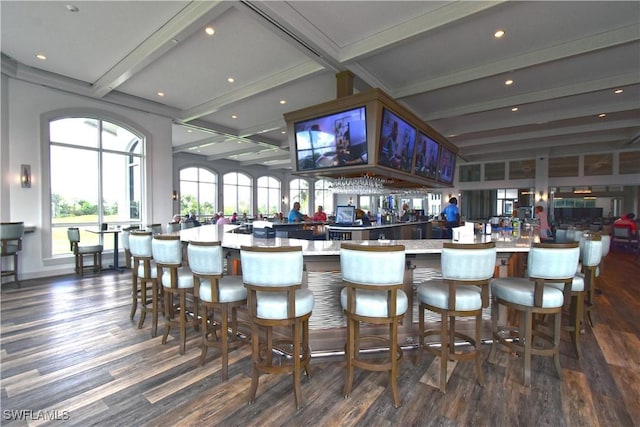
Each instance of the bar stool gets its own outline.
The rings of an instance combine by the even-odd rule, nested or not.
[[[389,373],[389,380],[395,409],[401,406],[397,382],[399,362],[403,354],[398,342],[398,325],[407,309],[408,301],[406,293],[402,290],[405,270],[405,249],[404,245],[372,246],[342,243],[340,250],[340,258],[342,277],[345,287],[341,292],[341,304],[347,319],[347,341],[346,345],[347,375],[344,390],[345,398],[351,394],[355,368]],[[380,341],[389,349],[388,358],[381,362],[362,359],[360,354],[362,342]],[[360,322],[378,325],[388,325],[389,337],[360,335]]]
[[[100,272],[102,269],[102,257],[103,245],[80,245],[80,232],[78,227],[71,227],[67,229],[68,239],[70,243],[70,250],[74,253],[75,261],[75,272],[83,275],[85,268],[92,268],[96,272]],[[84,255],[93,255],[93,265],[84,266]]]
[[[163,288],[165,327],[162,343],[165,345],[172,326],[180,327],[180,354],[184,354],[186,345],[186,328],[189,324],[198,330],[198,305],[193,292],[193,272],[187,267],[182,265],[182,244],[179,236],[167,235],[154,235],[152,242],[152,253],[157,266],[157,276]],[[193,313],[189,313],[187,302],[187,294],[191,295]],[[177,297],[179,302],[174,302]]]
[[[303,256],[301,247],[257,247],[241,246],[242,274],[244,285],[247,289],[247,303],[252,331],[252,382],[248,401],[252,404],[255,400],[260,372],[271,373],[292,373],[296,409],[300,408],[303,402],[300,383],[303,369],[310,379],[309,319],[314,305],[314,297],[310,289],[302,288],[303,270]],[[291,363],[282,360],[280,364],[274,363],[273,356],[274,350],[286,354],[285,350],[278,345],[283,345],[293,350],[283,359],[288,359]],[[274,327],[286,327],[291,333],[290,338],[274,339]],[[264,331],[264,337],[260,336],[260,330]]]
[[[151,231],[154,235],[158,234],[162,234],[162,225],[158,223],[153,223],[155,224],[148,224],[146,228],[148,230],[146,231]]]
[[[561,282],[570,288],[578,263],[580,250],[578,241],[564,244],[534,243],[528,254],[528,278],[494,278],[491,284],[492,298],[492,318],[493,340],[489,360],[495,363],[495,354],[499,344],[519,353],[523,360],[523,384],[528,387],[531,385],[531,355],[544,355],[553,356],[557,374],[561,378],[562,374],[560,365],[559,350],[561,323],[561,314],[564,301],[563,291],[547,284]],[[518,328],[507,326],[498,326],[498,314],[500,304],[521,313],[521,320]],[[538,329],[534,329],[533,314],[552,315],[554,319],[553,334],[549,335]],[[542,342],[534,343],[534,337],[539,338]]]
[[[133,320],[139,300],[141,310],[138,328],[142,329],[145,320],[146,314],[149,310],[152,314],[152,323],[151,336],[155,337],[157,332],[160,292],[159,285],[157,279],[157,267],[152,255],[152,233],[144,231],[132,231],[129,237],[130,251],[133,258],[132,279],[132,306],[130,318]],[[148,289],[152,291],[151,301],[148,300],[147,293]]]
[[[24,233],[24,222],[4,222],[0,224],[0,237],[1,251],[0,249],[1,258],[9,257],[13,258],[12,263],[12,268],[10,269],[2,267],[1,272],[1,277],[14,276],[14,280],[19,287],[18,270],[18,254],[21,250],[22,246],[22,240]]]
[[[193,273],[194,293],[198,298],[201,308],[200,312],[202,320],[202,350],[199,363],[204,366],[207,349],[212,346],[220,349],[222,361],[221,377],[224,382],[228,377],[228,352],[230,347],[236,347],[248,341],[239,339],[237,309],[247,303],[247,291],[243,284],[241,276],[223,276],[223,250],[220,242],[205,242],[191,241],[187,248],[190,267]],[[215,321],[215,309],[220,311],[220,321]],[[229,322],[232,326],[229,331]],[[219,330],[220,336],[216,335]]]
[[[129,238],[131,232],[134,231],[139,230],[139,227],[135,226],[129,226],[131,227],[126,227],[122,229],[121,236],[121,242],[124,250],[125,258],[125,264],[126,268],[131,268],[132,264],[132,257],[130,249]]]
[[[173,233],[181,230],[181,224],[179,223],[168,223],[167,226],[167,234]]]
[[[596,234],[585,235],[584,245],[581,240],[581,249],[582,271],[578,276],[584,280],[584,290],[586,294],[586,305],[584,309],[591,327],[595,326],[593,311],[595,304],[595,298],[596,290],[595,285],[596,279],[599,275],[599,268],[605,255],[605,246],[607,246],[606,252],[608,255],[608,247],[606,243],[608,235],[606,237]]]
[[[563,291],[565,303],[570,300],[569,310],[570,312],[569,323],[564,329],[570,332],[574,349],[578,359],[582,358],[580,338],[585,311],[585,296],[593,286],[595,279],[595,272],[600,262],[602,250],[602,242],[599,235],[592,234],[588,234],[580,238],[580,256],[581,272],[576,273],[571,283],[570,287],[562,283],[550,283],[551,286]]]
[[[442,281],[429,281],[421,283],[417,288],[419,303],[419,334],[420,350],[417,362],[420,361],[424,348],[440,358],[440,390],[446,394],[447,374],[447,360],[475,360],[476,375],[479,382],[483,387],[485,383],[482,368],[481,336],[482,330],[482,309],[489,306],[489,283],[494,274],[496,262],[496,252],[495,243],[467,244],[459,244],[444,242],[441,258]],[[468,317],[475,316],[475,339],[455,330],[455,317]],[[425,309],[441,314],[440,330],[425,330]],[[456,352],[455,343],[456,338],[460,338],[473,346],[471,351]],[[440,335],[440,348],[438,349],[425,345],[425,336]]]

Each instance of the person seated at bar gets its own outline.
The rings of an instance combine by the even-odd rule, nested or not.
[[[216,222],[217,225],[225,224],[229,224],[232,222],[227,218],[225,217],[223,212],[221,211],[217,213],[218,219]]]
[[[185,218],[183,222],[187,223],[188,222],[192,222],[194,225],[194,227],[198,227],[202,225],[196,217],[195,211],[190,212],[192,213],[186,215]]]
[[[171,224],[178,224],[182,222],[182,216],[179,214],[174,214],[170,223]]]
[[[638,229],[635,220],[634,222],[635,214],[629,213],[624,216],[618,219],[613,223],[613,227],[618,228],[629,228],[632,235],[636,234]]]
[[[318,204],[317,211],[313,214],[312,219],[315,222],[323,222],[327,221],[327,216],[325,212],[323,210],[323,206],[319,205]]]
[[[293,206],[288,216],[288,222],[290,223],[301,222],[309,219],[310,218],[306,215],[301,213],[300,210],[301,206],[299,202],[294,202]]]

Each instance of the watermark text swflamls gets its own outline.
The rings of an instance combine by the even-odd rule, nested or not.
[[[65,421],[70,419],[70,415],[69,411],[51,410],[38,410],[16,409],[10,410],[3,410],[3,419],[9,421],[9,420],[18,421]]]

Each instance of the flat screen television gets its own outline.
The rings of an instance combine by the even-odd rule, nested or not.
[[[436,180],[437,175],[438,162],[440,151],[440,144],[422,132],[418,132],[418,139],[416,147],[416,158],[414,170],[415,174]]]
[[[366,125],[366,108],[364,106],[294,123],[296,147],[296,158],[298,171],[321,169],[353,165],[368,164]]]
[[[386,108],[383,108],[382,120],[379,144],[378,164],[384,166],[408,172],[412,171],[411,170],[414,153],[417,129],[411,125],[406,121]]]
[[[355,206],[345,205],[347,206],[336,206],[336,212],[335,221],[336,225],[340,225],[349,226],[354,224],[356,219],[356,213]]]
[[[439,162],[438,167],[438,181],[448,184],[452,184],[454,179],[455,165],[456,157],[454,153],[446,147],[442,146],[441,149]]]

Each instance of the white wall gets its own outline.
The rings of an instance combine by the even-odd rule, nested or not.
[[[63,110],[76,111],[86,109],[120,119],[146,135],[147,205],[148,209],[142,223],[165,222],[172,211],[172,180],[173,168],[171,138],[171,119],[118,106],[104,101],[70,94],[2,76],[1,112],[2,126],[0,148],[2,171],[0,218],[4,221],[22,221],[37,228],[35,232],[25,235],[19,269],[20,277],[25,279],[73,272],[73,260],[71,256],[53,260],[43,258],[42,249],[43,236],[49,235],[42,232],[44,206],[41,157],[42,145],[48,143],[41,140],[42,116],[52,111]],[[19,180],[19,169],[21,164],[30,164],[32,173],[32,188],[22,189]],[[109,254],[102,262],[108,263]]]

